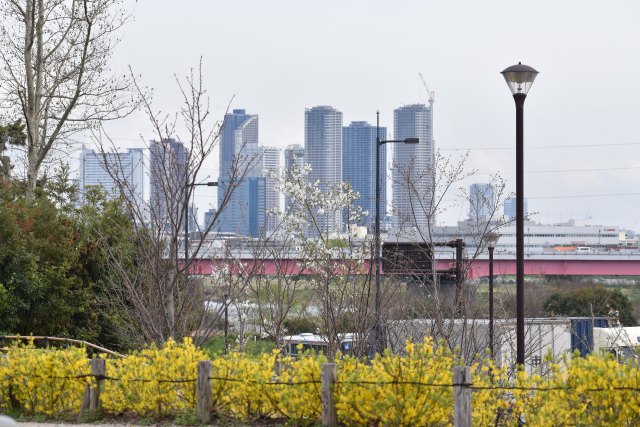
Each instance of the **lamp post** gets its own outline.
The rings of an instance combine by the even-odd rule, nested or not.
[[[185,188],[184,211],[184,218],[185,222],[184,227],[184,257],[185,275],[188,275],[188,262],[189,240],[189,217],[188,213],[189,191],[189,187],[204,186],[218,186],[218,182],[207,182],[205,183],[186,183]]]
[[[516,108],[516,339],[517,349],[516,362],[519,369],[523,369],[525,361],[525,339],[524,316],[524,195],[523,172],[524,167],[523,126],[524,117],[523,109],[525,98],[538,73],[534,68],[519,63],[505,69],[501,73],[505,79],[510,89],[514,99]]]
[[[375,200],[376,204],[375,213],[375,239],[374,243],[375,259],[375,307],[374,348],[376,352],[381,353],[384,351],[384,346],[381,316],[381,265],[380,258],[381,254],[380,241],[380,158],[379,151],[381,146],[388,143],[419,144],[419,138],[407,138],[400,140],[380,140],[379,125],[379,111],[377,111],[376,130],[376,172],[375,176],[376,184],[376,191]]]
[[[485,237],[489,254],[489,346],[492,359],[494,356],[494,287],[494,279],[493,260],[494,250],[497,242],[500,237],[500,235],[496,233],[487,233]]]

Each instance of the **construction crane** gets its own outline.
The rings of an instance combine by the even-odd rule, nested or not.
[[[430,90],[422,74],[418,73],[424,87],[427,94],[429,103],[432,104],[435,100],[435,91]]]

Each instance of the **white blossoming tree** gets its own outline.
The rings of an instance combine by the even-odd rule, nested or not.
[[[272,243],[264,246],[271,252],[269,258],[276,262],[278,270],[269,282],[263,280],[254,290],[258,300],[265,331],[273,330],[277,343],[285,331],[282,325],[287,316],[295,315],[291,305],[300,300],[300,291],[304,290],[309,295],[308,302],[318,313],[318,333],[327,338],[329,357],[333,357],[340,348],[340,343],[347,332],[355,334],[354,352],[365,355],[370,347],[369,332],[373,326],[373,314],[372,271],[368,262],[371,258],[371,239],[358,236],[357,226],[365,213],[353,204],[359,196],[347,183],[336,185],[327,185],[319,181],[311,182],[308,178],[310,166],[305,164],[302,168],[294,168],[283,177],[271,175],[278,183],[277,188],[292,201],[286,212],[271,212],[282,218],[279,228],[272,235],[264,237]],[[342,215],[346,213],[347,223],[342,233],[330,234],[324,231],[319,218]],[[296,273],[305,273],[304,278]],[[298,309],[298,314],[306,312]]]

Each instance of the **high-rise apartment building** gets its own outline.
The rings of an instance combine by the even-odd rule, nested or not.
[[[180,218],[184,219],[184,206],[185,176],[188,159],[188,152],[182,143],[174,139],[166,139],[161,141],[151,141],[149,149],[150,175],[150,194],[151,222],[168,231],[175,231],[181,229]]]
[[[224,118],[220,136],[220,178],[225,179],[230,179],[236,167],[245,166],[250,163],[255,166],[255,161],[251,162],[257,149],[259,137],[258,115],[247,115],[244,109],[235,109],[230,113],[226,114]]]
[[[204,228],[205,230],[212,226],[217,210],[214,208],[210,208],[210,209],[204,212]]]
[[[348,182],[354,190],[360,194],[355,204],[365,211],[369,214],[363,217],[363,225],[371,226],[375,223],[376,193],[376,168],[377,128],[364,121],[354,121],[348,126],[343,128],[343,160],[342,167],[343,181]],[[386,217],[387,195],[387,175],[386,171],[387,161],[387,144],[379,146],[380,154],[380,217],[382,221]],[[379,127],[379,136],[382,141],[387,139],[387,127]]]
[[[505,200],[504,205],[504,216],[511,220],[516,220],[516,209],[517,197],[512,197]],[[524,200],[524,215],[526,219],[528,212],[528,205],[526,197]]]
[[[109,153],[97,153],[92,149],[88,149],[83,146],[80,155],[80,167],[78,184],[80,204],[86,202],[86,191],[92,187],[101,187],[109,199],[119,197],[122,190],[129,193],[125,196],[131,199],[140,209],[144,200],[144,150],[140,148],[129,148],[126,153],[113,152]]]
[[[293,144],[288,146],[285,150],[284,154],[285,158],[284,168],[284,172],[286,176],[290,176],[290,175],[294,169],[300,169],[304,166],[305,162],[305,150],[303,146],[297,144]],[[288,212],[291,206],[292,201],[290,196],[285,194],[285,212]]]
[[[280,213],[280,193],[276,188],[278,181],[276,177],[280,174],[281,164],[281,150],[275,147],[262,147],[262,170],[263,174],[269,173],[265,177],[265,198],[266,220],[266,232],[272,232],[276,229],[280,221],[280,216],[274,214],[276,210]]]
[[[494,187],[491,183],[475,183],[470,185],[469,196],[469,220],[476,222],[484,222],[492,219],[495,214],[496,203]]]
[[[401,227],[416,227],[421,230],[427,230],[430,220],[433,224],[435,219],[432,210],[432,196],[434,181],[434,160],[435,150],[433,138],[433,102],[428,106],[421,104],[407,105],[394,110],[394,139],[401,140],[408,138],[419,138],[419,144],[406,144],[398,143],[394,144],[393,177],[393,207],[396,224]]]
[[[318,106],[305,110],[305,162],[312,167],[307,179],[311,182],[319,180],[321,188],[327,192],[329,187],[342,184],[342,113],[331,106]],[[309,229],[309,235],[317,235],[319,232],[333,234],[342,232],[342,212],[335,211],[316,212],[316,219],[317,229]]]
[[[218,184],[218,207],[220,211],[218,224],[216,228],[223,232],[255,237],[265,222],[266,190],[265,178],[262,173],[262,153],[258,145],[259,136],[258,129],[258,116],[246,114],[245,109],[235,109],[230,113],[225,115],[220,136],[220,164]],[[228,189],[232,190],[231,196],[224,207],[222,205]]]

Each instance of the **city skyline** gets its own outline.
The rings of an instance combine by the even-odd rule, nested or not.
[[[267,211],[273,209],[277,206],[281,208],[282,197],[275,197],[276,192],[272,186],[276,185],[274,180],[263,176],[263,170],[269,170],[273,171],[280,170],[285,172],[292,161],[288,156],[288,152],[297,153],[296,166],[300,166],[302,160],[306,158],[304,147],[294,143],[284,150],[274,147],[263,146],[259,144],[258,119],[258,114],[246,114],[246,109],[235,109],[224,117],[233,118],[232,126],[221,126],[225,130],[220,133],[221,142],[226,139],[234,141],[232,145],[220,143],[218,148],[219,156],[217,160],[222,164],[224,158],[229,165],[234,156],[240,156],[243,162],[249,163],[250,159],[254,159],[246,177],[255,179],[246,181],[252,190],[240,188],[233,199],[245,201],[252,198],[259,198],[259,213],[251,219],[246,214],[249,205],[241,207],[242,212],[238,215],[248,228],[249,222],[253,223],[253,232],[234,226],[233,230],[222,229],[226,232],[238,232],[242,234],[250,234],[257,235],[258,224],[266,224],[271,221],[267,227],[271,230],[276,226],[275,218],[268,219]],[[381,182],[384,182],[381,186],[382,195],[381,200],[381,217],[383,221],[386,215],[394,219],[391,206],[393,202],[392,195],[387,201],[386,205],[390,210],[385,213],[385,203],[387,187],[393,187],[393,180],[388,181],[387,177],[391,176],[393,172],[392,160],[386,159],[385,144],[380,148],[381,158]],[[416,104],[400,107],[393,111],[409,110],[416,107],[424,107],[427,113],[424,118],[426,126],[423,140],[431,139],[433,128],[433,121],[432,104],[428,107],[421,104]],[[514,219],[515,197],[507,195],[504,199],[502,212],[495,212],[498,216],[503,215],[507,218]],[[492,185],[475,183],[470,185],[470,190],[465,201],[466,217],[459,219],[463,221],[471,217],[471,212],[473,208],[474,187],[480,185]],[[365,121],[356,120],[351,122],[349,126],[343,126],[343,140],[347,129],[354,125],[366,127],[375,134],[376,127]],[[127,152],[121,152],[105,153],[111,156],[125,158],[132,153],[141,152],[144,148],[134,147],[126,148]],[[560,224],[578,219],[579,223],[590,223],[597,225],[596,223],[584,218],[569,217],[565,220],[548,222],[537,220],[541,224]],[[393,124],[399,131],[396,138],[408,137],[419,133],[403,130],[396,117]],[[195,204],[195,213],[198,224],[206,224],[207,219],[197,217],[199,211],[203,205]],[[325,106],[316,106],[304,110],[327,109],[340,113],[336,108]],[[81,155],[79,173],[79,186],[82,182],[83,160]],[[387,138],[387,130],[386,126],[380,126],[381,139]],[[212,196],[207,196],[209,200],[208,208],[203,214],[212,209],[215,211],[217,207],[212,207]],[[369,215],[365,219],[373,220],[373,210],[367,208],[362,204],[364,210],[368,211]],[[610,224],[602,223],[598,225],[614,225],[625,229],[634,230],[624,224]],[[180,141],[169,139],[170,145],[182,145]],[[367,155],[351,156],[362,161]],[[434,149],[432,145],[428,152],[428,156],[433,156]],[[95,157],[95,150],[83,148],[83,152],[94,153]],[[411,150],[407,158],[415,158],[415,153]],[[408,148],[395,143],[392,147],[402,147],[401,150]],[[366,197],[366,192],[359,191],[362,199]],[[281,154],[283,154],[284,163],[280,169]],[[527,215],[527,201],[525,197],[525,215]],[[375,136],[370,144],[375,148]],[[343,163],[342,171],[350,167]],[[284,207],[286,212],[287,201],[284,197]],[[233,212],[233,208],[227,207],[227,211]],[[220,176],[218,180],[223,181],[224,177]],[[158,142],[152,141],[151,147]],[[190,224],[193,222],[190,212]],[[149,187],[152,179],[148,178]],[[368,155],[373,155],[374,151],[372,150]],[[395,154],[399,159],[402,155]],[[345,152],[343,145],[342,156]],[[452,224],[437,224],[441,225],[454,225]],[[350,166],[355,169],[359,166]],[[154,193],[153,188],[149,193]],[[362,150],[357,154],[363,154]],[[220,217],[224,219],[224,213]],[[189,206],[191,213],[192,205]],[[217,159],[213,158],[209,162]]]
[[[202,55],[204,84],[211,98],[212,118],[221,120],[225,112],[241,105],[260,114],[262,143],[283,149],[292,144],[302,144],[304,136],[303,110],[310,105],[332,105],[344,113],[344,123],[357,120],[375,121],[375,111],[381,111],[381,122],[393,136],[392,111],[399,106],[427,102],[428,96],[417,73],[422,73],[430,90],[434,90],[437,122],[433,138],[442,154],[459,158],[470,152],[466,169],[478,171],[460,186],[466,188],[473,182],[488,182],[491,175],[499,174],[506,180],[506,193],[515,191],[514,116],[513,100],[499,71],[520,61],[541,71],[527,99],[525,123],[525,194],[535,220],[548,223],[591,217],[595,223],[616,224],[640,230],[640,195],[635,188],[640,166],[640,146],[633,124],[640,110],[640,104],[632,94],[640,92],[640,83],[634,77],[640,70],[640,62],[633,53],[640,35],[640,3],[624,0],[608,6],[592,1],[555,2],[543,0],[532,7],[500,0],[486,4],[471,2],[386,2],[378,1],[345,3],[329,0],[320,4],[249,1],[241,7],[233,3],[193,2],[199,12],[165,0],[151,2],[124,0],[136,19],[127,25],[113,58],[114,71],[126,72],[128,64],[141,77],[141,84],[154,88],[154,109],[173,113],[182,101],[174,79],[188,74]],[[134,115],[109,127],[110,134],[123,147],[134,145],[141,134],[152,140],[152,132],[144,116]],[[447,198],[447,210],[437,221],[451,224],[469,215],[454,191]],[[194,23],[179,32],[160,32],[178,19]],[[217,164],[210,164],[201,177],[218,177]],[[208,194],[197,192],[196,203],[206,207]],[[376,22],[386,22],[385,32],[373,30]],[[383,65],[382,55],[394,58]]]

